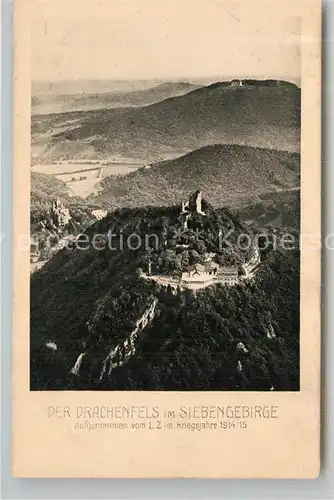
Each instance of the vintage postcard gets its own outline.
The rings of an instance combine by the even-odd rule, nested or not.
[[[252,1],[163,1],[17,0],[15,8],[14,105],[14,389],[13,472],[18,477],[85,477],[310,478],[318,476],[320,464],[320,213],[321,137],[320,133],[321,5],[318,0],[304,2]]]

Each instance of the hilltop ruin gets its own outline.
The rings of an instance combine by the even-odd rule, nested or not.
[[[252,254],[247,261],[240,265],[231,265],[227,262],[219,262],[219,256],[217,252],[205,252],[201,257],[202,262],[190,265],[185,269],[180,270],[172,275],[161,272],[159,267],[155,266],[155,272],[152,272],[152,262],[150,257],[147,266],[147,273],[142,273],[143,277],[154,281],[162,286],[166,286],[170,285],[175,291],[178,287],[182,290],[189,289],[194,291],[209,286],[217,284],[230,285],[235,285],[253,277],[256,270],[260,263],[260,252],[255,245]],[[208,218],[209,214],[204,209],[209,207],[207,203],[203,203],[201,190],[198,190],[189,196],[188,200],[182,201],[179,211],[179,219],[181,233],[186,233],[194,228],[189,223],[193,218],[195,226],[201,218]],[[190,244],[183,244],[177,243],[175,249],[180,253],[189,251]],[[205,243],[205,237],[202,241]]]

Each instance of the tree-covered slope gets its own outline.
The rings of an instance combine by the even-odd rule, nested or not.
[[[298,187],[300,182],[300,154],[236,145],[213,145],[201,148],[181,157],[171,160],[160,162],[148,168],[142,168],[125,176],[114,176],[105,178],[101,184],[102,190],[93,200],[111,208],[128,206],[133,207],[149,204],[156,205],[170,205],[180,201],[200,184],[204,197],[210,197],[210,202],[215,206],[229,206],[238,205],[239,201],[254,200],[255,196],[274,191],[284,190]]]

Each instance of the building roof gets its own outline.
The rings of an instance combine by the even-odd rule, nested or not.
[[[219,266],[218,264],[212,261],[206,261],[205,264],[205,269],[217,269],[218,271]]]
[[[231,275],[237,275],[237,268],[233,267],[219,267],[218,270],[218,274]]]
[[[183,274],[182,272],[181,280],[186,283],[196,283],[201,282],[206,283],[204,282],[212,281],[212,275],[205,273],[197,274],[193,275],[192,273],[189,277],[189,273],[185,272]]]

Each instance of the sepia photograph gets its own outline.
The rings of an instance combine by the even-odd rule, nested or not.
[[[320,471],[321,223],[321,1],[288,2],[275,1],[113,0],[15,0],[13,151],[13,476],[23,478],[316,478]]]
[[[45,4],[34,22],[30,40],[31,111],[30,116],[30,391],[300,391],[300,282],[301,92],[301,19],[296,15],[279,15],[265,6],[250,16],[241,2],[141,2],[136,6],[127,2],[105,11],[102,5],[88,9],[82,1],[78,9],[57,9],[57,15],[47,15]]]

